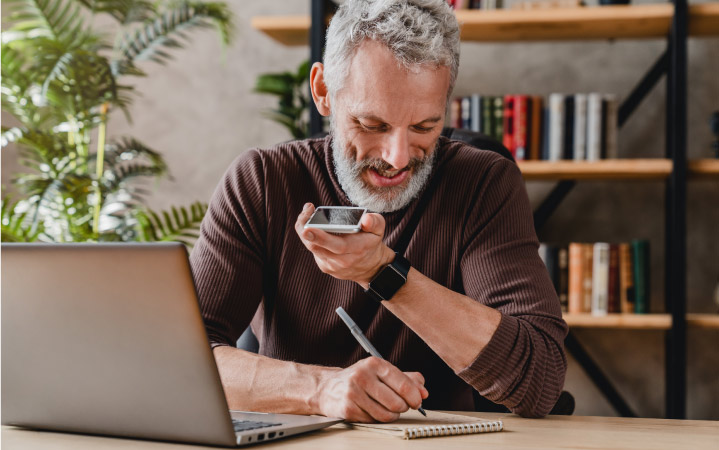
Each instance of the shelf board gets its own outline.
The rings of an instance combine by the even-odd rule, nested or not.
[[[713,2],[715,3],[705,3],[688,5],[690,14],[689,21],[689,31],[691,36],[719,36],[719,3]]]
[[[698,159],[688,161],[688,170],[691,178],[711,178],[719,180],[719,159]]]
[[[562,316],[571,329],[582,328],[601,328],[624,329],[661,330],[667,330],[671,328],[671,315],[667,314],[619,314],[615,313],[602,316],[595,316],[589,313],[576,313],[572,314],[566,313]]]
[[[668,2],[658,4],[598,6],[541,10],[512,10],[506,9],[489,11],[463,10],[455,12],[461,25],[461,40],[466,41],[501,42],[522,41],[579,40],[607,39],[664,38],[669,33],[674,6]],[[259,16],[252,18],[251,26],[287,46],[309,45],[310,16],[300,16]],[[719,4],[715,3],[689,4],[689,34],[693,36],[719,36]]]
[[[523,175],[526,180],[561,180],[565,179],[588,180],[626,179],[643,180],[660,180],[665,179],[670,175],[673,165],[670,159],[610,159],[591,162],[583,161],[559,161],[555,162],[543,161],[518,161],[517,163]]]
[[[687,325],[689,328],[712,329],[719,329],[719,314],[686,314]]]

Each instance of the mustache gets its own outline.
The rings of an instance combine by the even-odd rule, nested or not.
[[[380,171],[388,171],[394,168],[391,164],[380,158],[374,158],[370,159],[366,159],[355,162],[354,169],[359,172],[368,169],[374,169]],[[407,165],[400,171],[405,171],[415,169],[423,165],[426,161],[428,157],[421,158],[411,157]]]

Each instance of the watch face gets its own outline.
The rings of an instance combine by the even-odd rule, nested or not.
[[[371,288],[385,299],[389,299],[405,284],[406,280],[391,264],[378,273],[378,274],[371,282]]]

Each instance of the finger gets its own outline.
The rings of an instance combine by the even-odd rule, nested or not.
[[[379,378],[383,382],[398,395],[411,407],[416,410],[421,404],[422,396],[421,387],[415,381],[389,362],[382,360],[378,360],[373,363],[381,365],[376,371]]]
[[[381,237],[384,235],[385,221],[383,216],[379,214],[373,213],[366,213],[362,218],[361,223],[362,231],[368,232],[376,235]]]
[[[397,420],[399,417],[399,412],[395,412],[388,409],[371,397],[364,391],[355,401],[355,404],[371,417],[370,421],[387,422],[391,422]]]
[[[303,208],[302,212],[298,216],[295,225],[295,229],[297,233],[301,237],[304,230],[304,226],[314,212],[315,209],[313,203],[306,203]]]
[[[425,380],[422,374],[418,372],[404,372],[407,376],[413,380],[418,386],[421,392],[423,400],[430,396],[428,390],[424,387]]]
[[[410,408],[409,404],[393,390],[387,386],[384,382],[378,379],[374,379],[366,390],[369,396],[387,410],[396,413],[406,412]]]

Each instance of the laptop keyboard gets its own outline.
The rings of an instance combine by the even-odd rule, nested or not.
[[[233,424],[235,432],[247,431],[250,430],[269,427],[275,426],[282,425],[281,423],[276,423],[256,421],[250,421],[244,420],[232,419]]]

